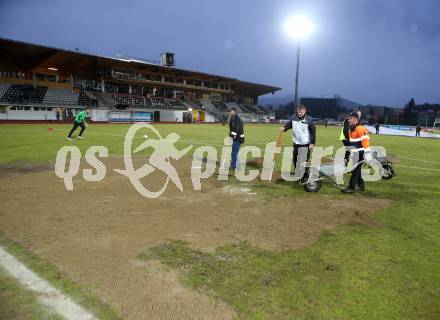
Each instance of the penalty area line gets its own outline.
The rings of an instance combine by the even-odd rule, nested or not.
[[[10,254],[2,247],[0,245],[0,266],[11,276],[19,281],[19,283],[36,294],[39,302],[53,310],[64,318],[70,320],[98,320],[95,316],[76,303],[69,297],[65,295],[60,291],[52,286],[45,280],[32,271]]]

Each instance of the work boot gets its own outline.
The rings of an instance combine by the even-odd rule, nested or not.
[[[342,194],[343,193],[354,193],[355,191],[353,188],[347,187],[343,189],[341,189]]]
[[[309,176],[308,172],[305,172],[303,176],[300,180],[301,183],[304,183],[308,181],[309,177]]]

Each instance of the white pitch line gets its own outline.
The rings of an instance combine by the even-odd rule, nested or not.
[[[77,304],[70,298],[62,293],[32,271],[7,252],[0,246],[0,266],[4,268],[6,272],[19,281],[22,285],[36,294],[40,303],[54,310],[63,317],[68,320],[93,320],[97,319],[96,317]]]
[[[401,156],[398,156],[402,159],[407,159],[409,160],[422,162],[434,164],[439,164],[440,166],[440,162],[431,161],[420,159],[413,158]]]
[[[424,170],[429,171],[440,172],[440,170],[436,169],[420,167],[408,166],[407,165],[395,164],[395,166],[404,167],[413,169]]]
[[[178,143],[182,143],[182,142],[191,144],[207,146],[213,146],[222,147],[225,145],[221,144],[214,144],[205,142],[203,143],[197,142],[200,141],[207,141],[205,140],[190,140],[180,139],[179,138]],[[87,134],[96,135],[100,135],[109,136],[125,138],[125,135],[114,134],[110,134],[101,132],[89,132]],[[68,132],[71,130],[59,129],[54,130],[57,131],[63,131]],[[139,137],[135,137],[135,139],[145,139],[140,137]],[[261,145],[266,145],[264,144],[260,143],[255,145]],[[272,141],[270,142],[274,142],[276,141]]]
[[[217,146],[221,147],[224,145],[217,144],[213,144],[201,143],[191,140],[187,140],[179,139],[178,143],[179,142],[185,142],[194,144],[203,145]],[[125,138],[125,135],[114,134],[110,134],[99,132],[89,132],[87,134],[96,135],[100,135],[109,136]],[[71,130],[59,129],[55,130],[58,131],[64,131],[68,132]],[[133,137],[136,139],[143,139],[145,138],[137,137]],[[197,141],[201,141],[203,140],[199,140]]]

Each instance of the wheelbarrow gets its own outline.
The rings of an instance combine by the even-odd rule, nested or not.
[[[378,157],[376,152],[373,153],[373,158],[377,160],[382,166],[383,168],[382,175],[382,179],[387,180],[388,180],[394,177],[396,174],[393,167],[393,164],[390,157]]]
[[[346,161],[327,163],[322,163],[314,165],[307,165],[310,171],[310,175],[308,180],[302,184],[304,188],[307,192],[317,192],[320,190],[322,181],[327,179],[334,183],[339,189],[343,189],[337,182],[337,177],[343,176],[344,174],[352,172],[357,166],[366,166],[368,165],[364,159],[349,169],[344,162]],[[382,175],[382,179],[388,180],[396,175],[390,158],[386,157],[377,157],[377,153],[373,153],[373,158],[375,159],[382,165],[383,169],[381,173]]]

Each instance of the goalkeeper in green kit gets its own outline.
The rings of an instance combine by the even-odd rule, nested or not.
[[[85,120],[87,116],[87,112],[91,111],[89,110],[91,109],[85,109],[87,110],[80,111],[75,118],[73,126],[67,138],[69,141],[73,141],[71,137],[74,131],[79,127],[81,127],[80,133],[79,134],[77,138],[82,140],[83,139],[82,135],[85,129],[86,129],[87,123]]]

